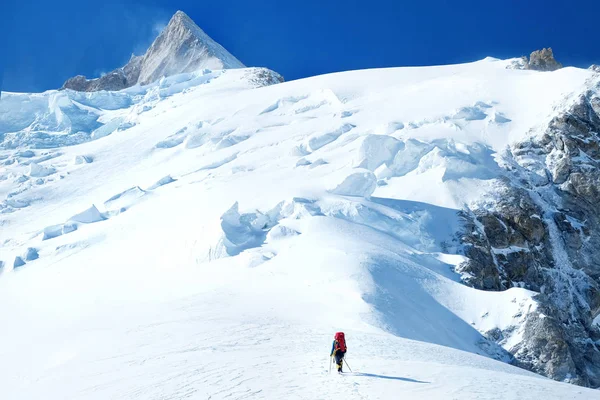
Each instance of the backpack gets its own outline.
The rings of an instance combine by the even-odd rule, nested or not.
[[[342,332],[337,332],[334,337],[337,343],[336,349],[337,349],[343,352],[346,352],[347,350],[344,333]]]

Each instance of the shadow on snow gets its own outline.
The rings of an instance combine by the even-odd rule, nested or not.
[[[430,382],[415,380],[415,379],[400,377],[375,374],[367,373],[355,372],[357,373],[351,373],[347,375],[350,375],[360,377],[377,378],[382,379],[395,380],[414,383],[430,383]]]

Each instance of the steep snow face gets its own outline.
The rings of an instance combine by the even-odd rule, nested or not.
[[[138,398],[194,396],[204,398],[334,398],[449,398],[599,398],[595,391],[555,382],[507,364],[514,361],[507,349],[523,341],[523,319],[539,307],[533,291],[515,286],[501,292],[487,292],[464,285],[454,268],[466,259],[458,234],[462,228],[459,209],[481,204],[482,195],[495,196],[504,166],[498,152],[512,142],[535,134],[569,92],[582,91],[593,72],[569,68],[549,73],[507,70],[505,61],[488,59],[474,63],[442,67],[371,70],[340,73],[264,87],[259,82],[272,83],[274,75],[252,68],[177,75],[142,88],[80,96],[82,109],[101,114],[96,121],[105,129],[76,145],[53,139],[72,134],[66,127],[54,128],[48,98],[58,93],[11,94],[13,110],[35,98],[37,113],[46,117],[47,148],[36,147],[28,113],[2,112],[2,125],[20,129],[18,135],[4,131],[0,157],[0,320],[0,385],[10,398]],[[338,377],[328,375],[328,355],[334,331],[345,330],[349,346],[348,361],[354,373]],[[111,96],[124,102],[111,110],[99,105]],[[505,334],[504,349],[485,332]]]
[[[171,19],[169,23],[152,44],[143,56],[132,56],[129,62],[123,67],[115,70],[99,78],[89,80],[82,76],[77,76],[66,81],[62,88],[86,92],[104,90],[119,90],[130,87],[136,84],[147,85],[163,77],[205,69],[217,70],[233,68],[241,68],[245,66],[219,44],[212,39],[201,29],[182,11],[177,11]]]

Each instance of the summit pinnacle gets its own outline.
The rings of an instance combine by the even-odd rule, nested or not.
[[[145,85],[157,80],[164,76],[169,76],[181,73],[190,72],[200,69],[210,69],[215,70],[237,68],[244,68],[243,64],[223,47],[211,38],[182,11],[177,11],[164,29],[154,41],[143,56],[132,56],[130,60],[125,66],[118,68],[99,78],[89,79],[81,75],[71,78],[64,83],[63,88],[79,91],[118,90],[138,84]]]

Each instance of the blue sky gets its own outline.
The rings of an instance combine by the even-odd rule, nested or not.
[[[124,64],[132,53],[141,54],[177,9],[183,10],[212,37],[248,66],[265,66],[280,72],[288,80],[330,72],[377,67],[444,64],[472,61],[489,55],[502,58],[524,55],[538,48],[551,46],[562,64],[584,67],[600,62],[600,42],[597,29],[600,0],[558,1],[554,0],[464,1],[305,0],[301,1],[269,0],[224,0],[136,1],[0,0],[0,79],[3,83],[0,89],[8,91],[41,91],[60,87],[67,78],[79,74],[94,77]]]

